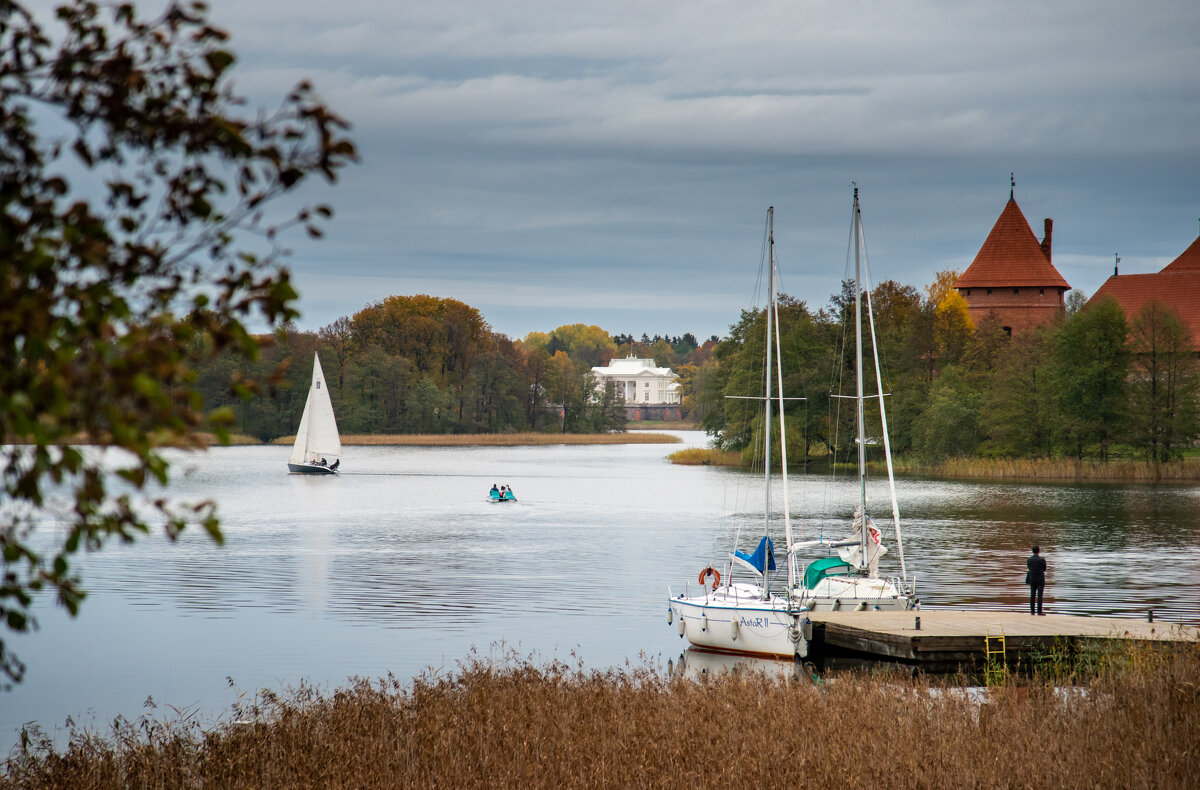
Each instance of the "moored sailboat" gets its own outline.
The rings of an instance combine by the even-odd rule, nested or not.
[[[811,611],[868,610],[907,610],[919,604],[915,594],[915,577],[909,577],[905,563],[880,364],[874,329],[874,317],[868,284],[864,283],[862,259],[863,237],[858,188],[854,187],[852,210],[852,229],[855,267],[854,280],[855,306],[855,371],[856,393],[853,397],[856,407],[857,495],[848,536],[837,540],[816,539],[790,544],[789,557],[795,557],[796,552],[821,547],[834,550],[837,555],[816,559],[807,566],[795,593],[806,608]],[[868,514],[866,455],[867,446],[865,404],[877,399],[895,539],[899,554],[900,576],[881,579],[878,570],[879,558],[887,553],[882,532]],[[866,298],[866,315],[875,377],[876,395],[864,395],[863,294]]]
[[[920,605],[915,595],[915,577],[909,577],[905,565],[883,391],[869,290],[863,284],[861,214],[856,186],[854,193],[852,223],[855,260],[855,356],[858,495],[847,537],[837,540],[818,539],[793,542],[788,489],[786,430],[780,352],[773,224],[773,208],[768,210],[768,286],[766,368],[764,396],[764,462],[766,502],[763,536],[752,555],[735,549],[731,554],[724,585],[719,570],[710,566],[699,572],[700,594],[669,594],[668,619],[693,646],[716,651],[797,658],[806,657],[811,631],[810,612],[904,610]],[[867,497],[865,403],[877,399],[896,544],[899,548],[900,577],[880,578],[878,560],[887,553],[882,533],[869,515]],[[776,571],[774,545],[767,528],[772,507],[772,411],[777,411],[780,446],[783,528],[786,550],[786,585],[771,586],[771,574]],[[877,395],[864,395],[863,350],[863,296],[865,292]],[[813,559],[801,574],[798,554],[822,546],[837,553]],[[758,581],[733,582],[734,569],[749,569]]]
[[[340,465],[341,445],[331,401],[318,356],[315,352],[311,384],[288,464],[289,472],[304,474],[336,474]]]
[[[776,267],[773,227],[774,210],[772,206],[768,211],[767,247],[766,372],[762,401],[764,405],[764,469],[765,499],[763,534],[753,554],[735,550],[731,553],[726,582],[722,586],[720,570],[709,566],[700,571],[698,594],[692,594],[686,586],[683,595],[669,594],[668,622],[677,623],[678,633],[696,647],[727,652],[799,659],[807,656],[811,624],[805,615],[807,609],[794,593],[797,587],[794,557],[787,554],[787,584],[779,593],[771,590],[772,573],[776,571],[774,545],[768,529],[772,505],[772,410],[777,406],[780,445],[785,546],[792,544],[791,523],[788,501],[787,454],[781,367],[779,361],[779,342]],[[754,574],[755,581],[733,582],[734,563]]]

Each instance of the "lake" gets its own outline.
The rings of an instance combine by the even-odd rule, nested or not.
[[[233,447],[177,457],[171,495],[182,500],[212,498],[219,503],[227,543],[218,547],[196,529],[172,544],[159,533],[79,559],[89,596],[75,620],[47,601],[38,601],[39,631],[7,640],[28,666],[25,682],[0,696],[0,747],[6,754],[26,721],[60,737],[67,717],[104,732],[115,715],[136,718],[152,698],[156,718],[190,715],[212,722],[242,695],[307,683],[329,691],[351,678],[450,672],[468,656],[532,656],[600,668],[676,659],[686,646],[665,620],[668,585],[677,592],[707,564],[722,565],[736,533],[752,549],[761,530],[762,476],[721,468],[673,466],[664,457],[682,445],[599,445],[473,448],[346,447],[339,477],[287,475],[288,446]],[[907,572],[916,575],[923,608],[1022,609],[1027,606],[1024,560],[1036,542],[1049,562],[1046,608],[1050,612],[1135,617],[1200,624],[1200,485],[978,483],[899,479]],[[856,486],[850,479],[792,475],[792,514],[804,536],[844,534]],[[485,500],[492,483],[511,484],[519,502],[493,505]],[[872,486],[872,510],[881,526],[888,520],[885,485]],[[898,555],[885,527],[890,552],[881,563],[881,573],[898,573]],[[701,432],[679,432],[686,446],[706,444]]]

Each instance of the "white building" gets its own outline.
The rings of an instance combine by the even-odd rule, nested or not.
[[[591,369],[600,391],[609,382],[613,383],[616,394],[624,399],[626,405],[676,405],[680,403],[679,387],[675,375],[670,368],[655,366],[654,360],[631,357],[611,360],[607,367],[595,367]]]

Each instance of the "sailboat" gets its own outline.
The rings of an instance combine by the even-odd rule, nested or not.
[[[915,593],[916,579],[908,576],[905,563],[883,389],[869,285],[863,282],[862,250],[864,246],[858,190],[855,186],[853,195],[852,226],[855,266],[854,286],[855,300],[855,355],[857,451],[857,495],[848,536],[830,541],[823,537],[790,544],[789,559],[799,551],[822,547],[834,550],[837,554],[815,560],[807,566],[795,594],[806,609],[813,611],[907,610],[920,605]],[[865,406],[868,400],[877,400],[886,466],[892,519],[901,573],[900,577],[880,578],[878,571],[879,558],[888,552],[881,532],[869,515],[867,494]],[[863,349],[863,294],[867,297],[867,317],[875,374],[876,396],[864,396]]]
[[[764,465],[765,501],[763,534],[753,554],[735,550],[730,555],[725,584],[721,583],[721,571],[711,566],[702,569],[698,576],[699,590],[693,593],[688,582],[682,595],[675,596],[668,588],[668,622],[676,624],[679,634],[696,647],[726,652],[797,659],[807,657],[811,623],[806,615],[807,609],[800,597],[794,556],[787,553],[786,586],[777,592],[771,590],[771,574],[777,570],[773,542],[767,528],[772,510],[772,409],[777,409],[780,441],[785,546],[792,545],[791,522],[788,500],[788,484],[781,366],[779,362],[779,345],[776,265],[773,228],[774,210],[772,206],[768,211],[766,346],[766,372],[763,396],[757,398],[764,403]],[[750,581],[732,581],[735,564],[753,574]],[[773,383],[778,391],[772,394]]]
[[[335,474],[340,464],[341,445],[333,409],[318,354],[314,353],[312,380],[288,465],[290,473],[313,474]]]
[[[837,540],[818,539],[793,542],[788,489],[786,430],[779,341],[776,268],[773,232],[773,208],[768,209],[768,285],[766,373],[764,395],[764,532],[754,552],[731,551],[724,585],[719,569],[709,566],[699,572],[699,594],[691,594],[688,583],[682,595],[669,594],[667,619],[694,647],[717,651],[798,659],[806,658],[811,630],[809,613],[823,611],[906,610],[920,605],[915,595],[915,577],[909,579],[904,563],[900,523],[878,354],[874,338],[874,319],[868,289],[862,288],[862,232],[858,190],[855,186],[852,219],[855,259],[855,301],[856,409],[859,493],[847,537]],[[865,403],[878,399],[895,535],[902,575],[887,580],[878,576],[878,560],[886,553],[882,533],[870,517],[867,508]],[[766,527],[772,510],[772,410],[777,411],[780,448],[783,522],[786,551],[786,586],[772,590],[771,574],[776,571],[774,545]],[[867,313],[876,378],[877,396],[864,396],[862,294],[867,292]],[[835,551],[836,555],[813,559],[800,574],[798,553],[819,547]],[[733,582],[734,570],[748,569],[754,576],[751,582]]]

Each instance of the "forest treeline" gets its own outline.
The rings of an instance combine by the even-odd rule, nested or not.
[[[263,338],[259,358],[251,365],[229,354],[198,370],[198,385],[208,408],[225,408],[233,413],[232,431],[267,441],[296,432],[311,377],[313,353],[319,352],[341,433],[357,434],[544,432],[594,433],[625,429],[624,407],[610,390],[597,392],[591,368],[632,353],[676,369],[710,358],[717,338],[700,343],[690,334],[672,338],[622,335],[615,337],[597,326],[574,324],[515,340],[493,331],[478,310],[457,300],[419,295],[389,297],[314,332],[288,330]]]
[[[235,431],[266,440],[294,433],[304,404],[314,351],[320,353],[342,433],[605,432],[625,428],[624,409],[611,391],[597,391],[590,368],[633,353],[677,371],[686,418],[701,425],[722,449],[744,450],[760,439],[761,417],[750,400],[726,397],[761,393],[765,330],[763,309],[745,310],[724,338],[611,335],[598,326],[574,324],[515,340],[493,330],[476,309],[453,299],[419,295],[390,297],[314,332],[285,331],[270,339],[251,370],[227,357],[200,371],[200,387],[209,405],[232,407]],[[924,291],[889,280],[870,293],[893,452],[932,462],[954,456],[1107,459],[1115,455],[1165,462],[1179,457],[1200,435],[1200,371],[1191,338],[1178,315],[1154,302],[1129,318],[1114,301],[1088,305],[1075,293],[1059,322],[1010,337],[995,319],[972,324],[962,297],[953,288],[956,272],[942,272]],[[785,396],[798,398],[788,404],[789,457],[849,458],[854,446],[853,403],[835,396],[853,391],[853,285],[847,281],[826,307],[814,309],[786,295],[779,300]],[[259,393],[245,400],[232,395],[229,378],[259,381]],[[871,348],[865,352],[865,393],[878,393]],[[880,425],[868,415],[870,452],[879,452]]]
[[[888,280],[870,292],[893,452],[933,463],[954,456],[1095,459],[1105,461],[1116,455],[1161,462],[1175,459],[1194,444],[1200,431],[1200,379],[1193,342],[1179,316],[1154,301],[1130,318],[1111,300],[1085,305],[1081,294],[1073,294],[1060,321],[1010,337],[994,318],[972,325],[963,299],[952,287],[958,273],[943,271],[925,292]],[[788,402],[789,458],[820,456],[849,461],[855,445],[853,402],[832,396],[854,392],[854,287],[848,282],[827,308],[811,310],[803,303],[784,296],[780,308],[784,394],[806,400]],[[746,311],[714,350],[712,361],[682,369],[683,402],[723,449],[743,450],[758,441],[762,423],[749,401],[724,397],[761,393],[765,328],[764,311]],[[865,394],[878,394],[872,350],[865,350]],[[868,452],[881,452],[877,408],[873,425],[868,414]]]

